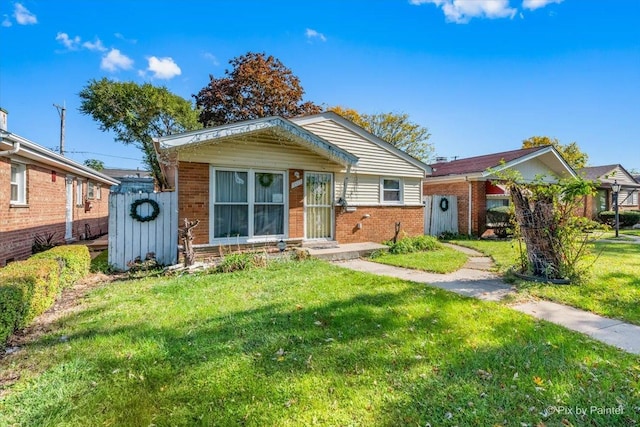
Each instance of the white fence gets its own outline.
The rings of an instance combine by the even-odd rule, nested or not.
[[[119,270],[129,270],[127,264],[139,257],[143,261],[149,252],[153,252],[158,263],[164,265],[172,265],[177,263],[178,239],[178,217],[177,192],[166,192],[164,193],[141,193],[121,194],[111,193],[109,197],[109,234],[108,257],[109,264]],[[139,221],[131,216],[132,204],[139,200],[151,199],[157,203],[159,211],[156,218],[148,221]],[[150,201],[139,204],[136,208],[136,213],[141,217],[145,218],[153,214],[154,207]]]
[[[427,235],[437,236],[445,232],[458,233],[458,216],[457,197],[454,195],[434,195],[432,196],[424,196],[423,201],[425,205],[425,211],[424,233]]]

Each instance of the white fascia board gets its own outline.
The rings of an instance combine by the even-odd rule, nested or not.
[[[540,150],[538,150],[508,162],[495,168],[494,171],[485,171],[481,174],[486,178],[493,176],[493,172],[498,172],[508,169],[536,158],[548,153],[551,153],[562,165],[565,172],[569,174],[571,178],[576,178],[577,174],[568,164],[557,151],[551,145]]]
[[[471,173],[469,174],[462,174],[439,176],[434,177],[432,176],[428,176],[422,181],[427,184],[434,183],[453,183],[457,182],[478,181],[486,180],[488,178],[481,173]]]
[[[258,132],[262,130],[271,129],[282,131],[286,134],[294,136],[295,141],[344,165],[355,165],[358,161],[357,157],[290,121],[280,117],[274,116],[231,124],[174,135],[158,138],[157,141],[161,149],[165,150],[178,149],[184,146],[195,144],[200,144]]]
[[[422,170],[428,175],[432,173],[432,167],[416,159],[382,139],[372,134],[359,126],[336,113],[328,111],[314,115],[290,119],[291,121],[301,126],[329,120],[333,121],[343,126],[365,139],[373,143],[418,168]]]
[[[7,132],[1,135],[3,142],[14,141],[20,143],[20,149],[14,156],[23,157],[44,164],[61,169],[76,176],[93,179],[104,184],[115,185],[119,184],[119,181],[56,153],[15,134]]]

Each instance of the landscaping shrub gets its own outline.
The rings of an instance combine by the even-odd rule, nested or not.
[[[252,253],[234,253],[225,255],[221,262],[218,266],[218,271],[222,272],[227,273],[235,271],[244,270],[253,267],[255,264],[256,254]]]
[[[52,259],[57,261],[61,267],[60,279],[62,289],[67,288],[72,286],[75,282],[84,277],[89,273],[89,269],[91,262],[90,254],[87,246],[83,245],[68,245],[64,246],[58,246],[43,252],[36,254],[30,258],[34,260],[41,259]]]
[[[394,243],[390,241],[382,242],[390,247],[389,253],[395,254],[399,254],[423,251],[434,250],[441,247],[441,243],[434,236],[417,236],[413,237],[405,237]]]
[[[43,313],[53,304],[60,288],[60,279],[61,267],[59,262],[54,259],[30,259],[23,261],[13,262],[0,270],[0,345],[4,345],[8,337],[14,331],[27,325],[37,316]]]
[[[503,238],[512,233],[510,229],[514,219],[514,212],[510,206],[499,206],[487,210],[486,217],[487,225],[493,229],[495,235]]]
[[[626,227],[630,227],[640,222],[640,212],[636,211],[619,211],[619,222],[620,226]],[[601,211],[598,215],[600,221],[606,224],[611,226],[615,226],[615,211]]]

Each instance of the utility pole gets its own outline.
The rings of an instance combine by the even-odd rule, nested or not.
[[[64,149],[65,131],[65,127],[66,107],[64,102],[62,106],[55,104],[52,105],[57,109],[61,121],[60,128],[60,147],[59,149],[60,155],[64,155]]]

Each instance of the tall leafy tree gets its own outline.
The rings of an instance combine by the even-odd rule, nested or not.
[[[131,82],[118,82],[104,78],[100,80],[91,80],[79,93],[81,100],[80,112],[91,117],[99,123],[100,131],[114,131],[117,140],[125,144],[132,144],[142,149],[144,162],[149,168],[161,189],[167,188],[168,184],[162,173],[153,144],[153,138],[199,128],[198,115],[191,102],[172,93],[165,87],[157,87],[148,83],[142,84]]]
[[[85,164],[84,165],[89,167],[97,171],[102,171],[104,168],[104,162],[100,160],[96,159],[86,159],[83,163]]]
[[[580,150],[580,149],[576,142],[565,145],[561,144],[557,138],[551,138],[547,136],[533,136],[523,141],[522,148],[528,148],[552,145],[563,157],[572,168],[577,170],[586,166],[588,161],[588,155]]]
[[[364,129],[417,159],[423,161],[428,161],[434,152],[432,144],[427,141],[431,136],[428,129],[411,121],[408,114],[404,113],[393,113],[361,114],[357,111],[353,109],[336,106],[329,109],[360,126]]]
[[[238,121],[247,120],[276,115],[286,117],[293,117],[301,115],[318,113],[322,111],[321,107],[311,102],[303,102],[304,91],[300,84],[299,78],[277,58],[261,53],[248,53],[228,61],[233,69],[225,71],[225,76],[217,78],[210,74],[210,82],[195,95],[196,105],[200,110],[199,121],[205,126],[215,126]]]

